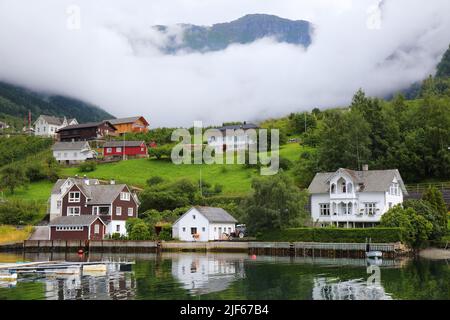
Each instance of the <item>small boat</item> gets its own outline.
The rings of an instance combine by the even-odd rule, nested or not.
[[[366,257],[369,258],[375,259],[380,258],[382,258],[382,252],[380,251],[369,251],[367,252],[366,253]]]

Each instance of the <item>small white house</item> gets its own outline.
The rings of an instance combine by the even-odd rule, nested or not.
[[[244,122],[244,124],[240,125],[234,125],[226,126],[216,129],[221,133],[218,135],[214,135],[208,138],[208,146],[213,147],[216,153],[222,153],[228,150],[244,150],[248,148],[248,146],[255,145],[257,144],[257,132],[258,126],[254,124]]]
[[[57,142],[53,145],[52,149],[54,158],[60,163],[69,164],[77,164],[96,157],[96,152],[90,148],[89,142],[83,141],[76,141],[74,142]]]
[[[368,166],[364,166],[363,171],[355,171],[347,169],[340,169],[335,172],[317,173],[310,185],[308,189],[311,195],[311,199],[310,203],[313,222],[321,226],[334,225],[338,227],[345,227],[349,228],[360,227],[374,227],[379,223],[383,214],[396,205],[403,203],[403,198],[408,193],[398,170],[368,170]]]
[[[54,137],[57,135],[57,131],[62,128],[71,125],[77,125],[78,123],[76,119],[66,119],[66,117],[62,118],[52,116],[42,115],[34,122],[34,134],[37,136]]]
[[[206,207],[199,207],[197,206],[190,209],[175,222],[172,228],[172,234],[173,238],[183,241],[205,241],[222,240],[227,239],[227,235],[235,231],[235,227],[237,220],[222,208]]]

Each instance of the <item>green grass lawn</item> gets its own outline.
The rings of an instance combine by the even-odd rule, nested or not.
[[[200,171],[203,180],[211,184],[221,184],[223,187],[223,195],[243,195],[247,193],[251,190],[251,179],[259,175],[259,170],[245,168],[243,165],[176,165],[171,162],[166,160],[146,159],[137,159],[113,163],[98,165],[96,170],[88,174],[89,177],[107,180],[114,179],[118,182],[122,182],[143,188],[146,184],[146,180],[153,176],[159,176],[170,182],[185,178],[195,182],[199,180],[200,176]],[[302,149],[298,143],[283,146],[280,151],[280,155],[292,161],[298,159]],[[70,168],[64,168],[62,172],[63,176],[73,176],[77,174],[82,175],[77,168],[74,167]]]
[[[51,190],[54,184],[46,180],[43,181],[32,183],[25,187],[17,189],[14,194],[10,194],[7,190],[4,194],[5,198],[10,199],[20,199],[37,201],[42,203],[46,203],[50,195]]]

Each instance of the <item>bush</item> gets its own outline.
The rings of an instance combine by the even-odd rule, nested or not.
[[[91,172],[95,171],[97,167],[97,165],[95,161],[87,161],[79,165],[79,171],[84,173]]]
[[[140,220],[133,224],[133,225],[128,236],[129,240],[151,240],[151,234],[149,228],[149,227],[144,221]]]
[[[158,237],[160,241],[161,240],[169,241],[173,239],[172,236],[172,225],[168,224],[164,224],[166,225],[163,225]]]
[[[364,243],[367,238],[371,238],[373,243],[384,243],[401,242],[401,228],[368,228],[362,229],[356,228],[352,229],[330,228],[291,228],[277,231],[274,230],[263,233],[258,237],[258,240],[269,241],[305,242],[319,242],[330,243],[334,242],[339,243]]]
[[[160,184],[165,181],[164,180],[162,177],[158,176],[154,176],[150,178],[146,181],[148,186],[151,186],[149,187]]]
[[[28,201],[24,201],[14,200],[12,201],[8,201],[0,204],[0,224],[11,225],[20,225],[33,224],[38,222],[42,216],[43,207],[36,202]]]
[[[46,178],[47,174],[45,169],[43,165],[39,163],[32,163],[26,168],[25,173],[27,177],[30,182],[34,182],[42,180]]]
[[[279,157],[279,168],[285,170],[285,171],[290,169],[292,166],[292,162],[288,159],[283,157]]]

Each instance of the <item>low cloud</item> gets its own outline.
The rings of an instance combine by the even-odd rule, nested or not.
[[[34,3],[23,0],[0,0],[0,79],[42,91],[73,96],[101,106],[116,116],[143,115],[149,118],[152,126],[171,126],[192,125],[194,120],[201,120],[207,124],[220,124],[225,121],[240,120],[256,120],[308,109],[347,105],[358,88],[363,87],[368,94],[382,96],[420,80],[435,71],[435,67],[450,42],[448,34],[450,27],[450,3],[445,0],[435,0],[425,3],[419,0],[347,1],[316,0],[312,1],[280,0],[267,1],[245,0],[235,4],[227,0],[206,1],[196,0],[151,1],[125,0],[74,1],[56,0],[44,0]],[[233,20],[248,13],[268,13],[295,20],[310,20],[315,26],[313,44],[306,50],[301,47],[277,42],[269,38],[260,40],[249,45],[233,45],[222,51],[205,53],[179,53],[175,55],[164,55],[158,48],[167,40],[152,29],[155,24],[174,25],[178,23],[190,23],[204,25]],[[81,9],[81,30],[67,29],[67,7],[74,4]],[[170,32],[174,34],[182,34],[175,26]]]

